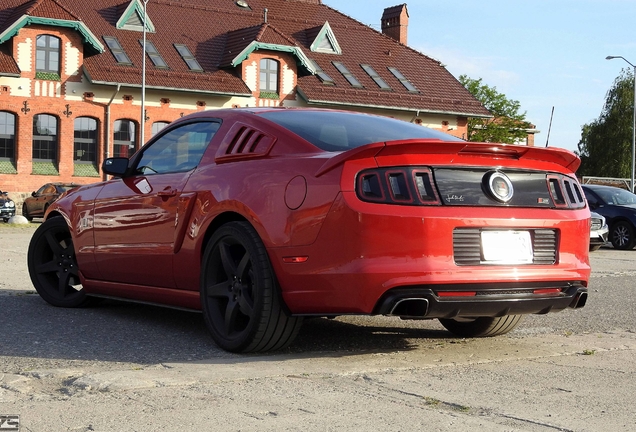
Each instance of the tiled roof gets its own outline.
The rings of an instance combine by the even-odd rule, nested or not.
[[[0,75],[7,75],[20,76],[20,70],[16,62],[13,58],[9,53],[7,47],[0,46]]]
[[[250,8],[239,7],[234,0],[153,0],[147,3],[148,15],[157,31],[147,35],[169,66],[168,70],[155,68],[146,55],[147,86],[227,94],[251,95],[238,70],[228,66],[232,59],[253,41],[270,44],[298,47],[308,57],[315,61],[333,80],[335,85],[324,85],[318,77],[301,70],[298,80],[299,90],[311,103],[355,104],[489,117],[488,111],[437,61],[400,43],[316,0],[246,0]],[[38,16],[48,13],[52,19],[80,19],[104,45],[103,36],[116,37],[134,65],[120,65],[109,51],[84,57],[84,68],[91,81],[101,83],[119,83],[141,86],[141,32],[116,28],[116,23],[130,2],[117,0],[3,0],[0,4],[0,32],[8,27],[27,10],[37,11]],[[342,55],[310,51],[310,47],[321,28],[328,21],[342,51]],[[192,72],[174,47],[174,43],[186,45],[203,68],[203,72]],[[365,88],[354,89],[331,61],[341,61]],[[391,91],[382,91],[359,64],[369,64],[391,87]],[[387,67],[395,67],[420,91],[416,94],[409,92],[389,71]],[[266,24],[264,13],[268,9]]]

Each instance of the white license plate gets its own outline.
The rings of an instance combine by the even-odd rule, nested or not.
[[[481,231],[481,243],[484,262],[504,264],[515,264],[532,263],[533,259],[533,254],[531,237],[529,231]]]

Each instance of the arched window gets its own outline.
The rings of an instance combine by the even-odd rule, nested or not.
[[[33,167],[33,174],[56,175],[60,175],[57,167],[58,137],[58,119],[54,116],[47,114],[38,114],[33,117],[32,161]]]
[[[57,158],[57,146],[58,138],[57,134],[58,124],[58,119],[52,115],[44,114],[34,115],[33,126],[33,160],[43,161],[56,162]]]
[[[74,161],[74,175],[81,176],[95,176],[99,175],[97,168],[97,147],[98,133],[97,122],[95,119],[87,117],[79,117],[74,120],[74,151],[73,155]]]
[[[15,129],[16,117],[13,113],[0,111],[0,173],[16,173],[15,158]]]
[[[152,125],[151,132],[151,136],[153,137],[169,124],[169,122],[161,121],[157,121],[159,122],[154,122]]]
[[[269,94],[278,96],[279,70],[279,64],[276,60],[265,58],[260,61],[260,80],[259,89],[262,94]],[[265,95],[260,97],[266,97]]]
[[[59,66],[60,62],[60,39],[54,36],[48,35],[38,35],[36,39],[36,72],[51,74],[59,74],[60,70]]]
[[[116,120],[114,123],[114,156],[119,157],[129,157],[133,155],[136,150],[136,123],[130,120]]]

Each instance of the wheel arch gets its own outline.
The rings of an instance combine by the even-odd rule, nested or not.
[[[210,223],[207,228],[201,244],[199,255],[199,260],[202,260],[206,249],[207,245],[214,234],[220,227],[227,223],[232,222],[238,221],[250,223],[258,232],[258,230],[247,218],[240,214],[236,212],[232,211],[226,211],[216,216]]]

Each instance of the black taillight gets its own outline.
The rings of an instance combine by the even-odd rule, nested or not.
[[[359,198],[364,201],[392,204],[415,205],[440,205],[439,197],[435,187],[431,168],[424,167],[410,168],[395,167],[393,168],[380,168],[363,171],[358,176],[356,192]]]

